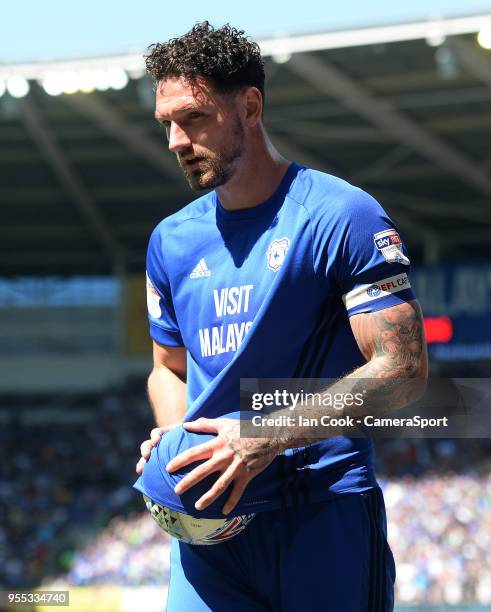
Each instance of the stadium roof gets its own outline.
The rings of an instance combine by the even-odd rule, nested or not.
[[[268,71],[266,124],[275,144],[285,156],[346,178],[378,197],[402,230],[416,260],[431,262],[487,258],[491,241],[491,110],[491,53],[478,46],[475,34],[491,15],[464,18],[262,41]],[[141,77],[141,57],[123,56],[54,64],[0,66],[0,79],[17,75],[32,79],[30,93],[19,100],[7,95],[0,97],[0,274],[5,275],[105,274],[124,270],[142,272],[148,235],[159,220],[183,206],[192,196],[153,118],[153,93],[148,78],[134,78],[122,90],[49,96],[37,81],[56,71],[109,67],[127,70],[135,77]]]

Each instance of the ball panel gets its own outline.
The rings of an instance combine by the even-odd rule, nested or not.
[[[143,496],[147,507],[152,517],[165,532],[183,542],[195,545],[211,545],[220,543],[234,537],[244,530],[255,515],[253,514],[220,519],[199,518],[178,512],[156,503],[146,496]]]

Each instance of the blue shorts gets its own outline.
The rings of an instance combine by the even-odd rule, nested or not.
[[[394,603],[393,587],[395,578],[394,560],[386,539],[386,518],[382,492],[378,487],[363,493],[341,495],[331,501],[267,512],[258,513],[243,533],[226,542],[211,546],[194,546],[172,539],[171,570],[167,612],[318,612],[392,612]]]

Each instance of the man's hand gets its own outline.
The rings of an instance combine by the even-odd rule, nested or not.
[[[215,501],[229,486],[233,482],[233,488],[230,496],[222,509],[223,514],[227,514],[236,506],[249,482],[257,475],[267,468],[282,448],[277,440],[266,438],[240,438],[240,422],[234,419],[220,418],[214,419],[200,418],[195,421],[183,423],[183,427],[188,431],[214,433],[218,435],[213,439],[183,452],[169,462],[166,467],[168,472],[173,472],[195,461],[206,460],[183,478],[175,488],[176,494],[180,495],[214,472],[220,472],[220,476],[211,488],[195,504],[196,510],[203,510]]]
[[[149,458],[152,450],[159,442],[163,434],[178,426],[183,424],[179,422],[162,427],[152,429],[150,435],[150,439],[143,442],[140,447],[141,457],[136,466],[136,471],[138,475],[142,474],[144,466]]]

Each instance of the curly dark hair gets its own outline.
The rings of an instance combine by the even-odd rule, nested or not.
[[[149,54],[144,57],[148,73],[153,77],[155,84],[168,77],[183,77],[191,83],[196,82],[198,77],[206,77],[212,80],[216,90],[220,93],[232,93],[245,86],[255,86],[261,92],[264,102],[264,65],[258,44],[251,41],[244,35],[244,31],[236,29],[227,24],[217,29],[210,25],[207,20],[197,24],[188,32],[180,37],[172,39],[166,43],[155,43],[148,48]]]

